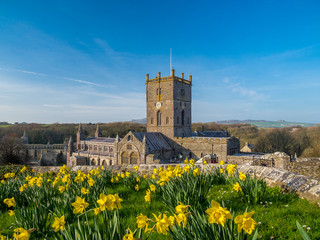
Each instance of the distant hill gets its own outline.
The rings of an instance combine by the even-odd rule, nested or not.
[[[290,122],[288,122],[284,120],[273,121],[259,120],[226,120],[222,121],[218,121],[215,123],[220,124],[240,124],[245,123],[255,125],[260,128],[281,128],[286,127],[297,126],[308,127],[317,125],[318,124],[308,123]]]

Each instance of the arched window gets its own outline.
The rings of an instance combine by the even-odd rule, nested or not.
[[[166,124],[169,124],[169,117],[166,117]]]
[[[128,153],[126,152],[122,152],[121,157],[121,164],[123,165],[127,165],[128,163]]]
[[[161,116],[162,118],[161,114],[162,115],[160,110],[159,112],[158,110],[157,115],[157,126],[161,126]]]
[[[130,155],[130,164],[138,164],[138,156],[136,152],[132,152]]]
[[[181,122],[184,127],[184,117],[185,113],[184,110],[182,110],[181,115]]]
[[[181,89],[181,99],[184,99],[185,93],[185,89]]]
[[[128,141],[131,141],[131,135],[128,136]]]
[[[91,165],[95,166],[93,165],[97,165],[97,161],[94,159],[92,159],[91,164]]]

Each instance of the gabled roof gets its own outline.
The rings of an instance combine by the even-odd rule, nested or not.
[[[169,143],[165,136],[161,133],[159,132],[133,132],[133,134],[138,140],[142,142],[145,135],[146,139],[146,142],[149,147],[150,151],[158,151],[162,149],[169,150],[173,149],[172,148]]]

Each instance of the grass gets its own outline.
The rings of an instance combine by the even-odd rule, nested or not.
[[[247,211],[255,211],[253,218],[258,222],[259,234],[258,239],[288,239],[292,240],[297,239],[301,240],[301,237],[296,226],[297,219],[301,225],[304,226],[311,239],[320,239],[320,208],[315,204],[313,204],[304,199],[299,198],[295,193],[284,193],[278,192],[279,188],[268,188],[268,193],[265,201],[254,206],[250,207],[242,203],[238,197],[238,194],[233,190],[231,185],[225,185],[215,186],[210,190],[209,199],[221,202],[223,201],[225,205],[228,209],[233,209],[236,215],[241,214],[247,209]],[[306,229],[310,226],[310,230]],[[277,194],[271,194],[275,192]]]

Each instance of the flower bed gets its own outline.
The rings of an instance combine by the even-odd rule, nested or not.
[[[91,169],[88,174],[81,171],[73,172],[66,166],[61,167],[58,173],[49,172],[41,174],[30,171],[25,167],[15,173],[9,172],[4,174],[0,186],[0,239],[58,239],[212,239],[301,239],[301,233],[305,236],[309,235],[313,239],[320,238],[318,216],[320,212],[318,207],[298,198],[295,193],[284,191],[279,188],[268,188],[264,181],[237,171],[235,165],[225,165],[221,163],[220,167],[214,168],[210,171],[201,171],[192,161],[181,167],[174,167],[170,166],[166,169],[155,169],[152,175],[148,177],[138,173],[139,165],[132,172],[114,173],[103,168]],[[297,220],[304,226],[296,225]]]

